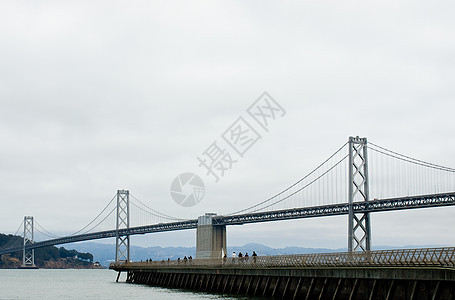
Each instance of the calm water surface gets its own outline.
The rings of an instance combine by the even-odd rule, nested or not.
[[[167,289],[152,287],[143,285],[129,284],[125,283],[126,276],[123,272],[118,284],[115,281],[117,274],[115,271],[103,269],[101,270],[78,270],[68,269],[60,270],[56,269],[20,270],[8,270],[0,269],[0,299],[68,299],[149,299],[176,300],[199,299],[233,299],[237,300],[246,298],[200,293],[196,293],[174,289]]]

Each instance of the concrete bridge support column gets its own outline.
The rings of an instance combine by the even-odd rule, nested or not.
[[[213,225],[212,220],[213,214],[207,214],[198,218],[197,236],[196,259],[209,258],[221,258],[225,254],[227,250],[226,239],[226,225]]]

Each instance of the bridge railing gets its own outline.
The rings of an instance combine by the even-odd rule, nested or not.
[[[203,268],[207,267],[212,268],[267,268],[290,267],[295,268],[328,267],[419,267],[423,266],[455,268],[455,247],[445,247],[442,248],[402,249],[398,250],[384,250],[365,252],[348,252],[307,254],[251,257],[206,259],[180,260],[138,262],[120,263],[112,263],[110,268],[116,268],[127,267],[128,269],[155,268]]]

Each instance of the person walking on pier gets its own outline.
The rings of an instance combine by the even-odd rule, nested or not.
[[[253,262],[256,262],[256,259],[257,255],[255,251],[254,250],[252,254],[253,260]]]

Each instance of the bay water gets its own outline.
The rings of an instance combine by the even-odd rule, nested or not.
[[[140,299],[177,300],[202,299],[247,299],[241,297],[193,292],[176,289],[170,289],[154,287],[143,285],[125,283],[127,273],[123,272],[118,283],[116,282],[117,272],[105,269],[86,269],[82,270],[72,269],[36,269],[32,270],[14,269],[0,269],[0,300],[25,299],[66,299],[123,299],[127,300]]]

